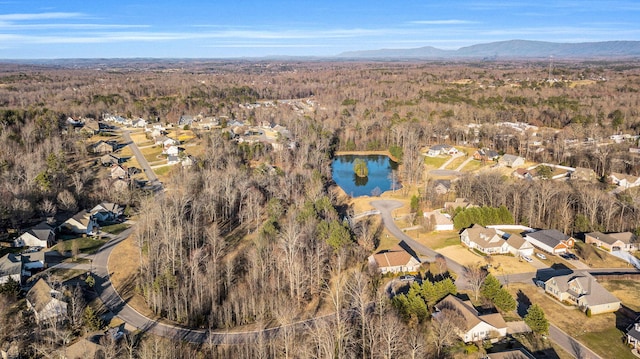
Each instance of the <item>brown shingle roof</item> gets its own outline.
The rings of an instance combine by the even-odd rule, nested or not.
[[[402,266],[407,264],[414,257],[398,244],[391,249],[374,254],[373,257],[379,267],[389,267]]]

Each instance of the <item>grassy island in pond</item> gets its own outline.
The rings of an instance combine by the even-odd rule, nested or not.
[[[364,160],[360,158],[356,158],[354,161],[353,169],[356,176],[363,178],[368,176],[369,171],[368,170],[367,162]]]

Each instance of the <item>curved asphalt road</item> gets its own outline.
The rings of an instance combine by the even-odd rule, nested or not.
[[[117,292],[110,282],[110,274],[108,266],[108,260],[114,247],[132,234],[134,230],[134,225],[113,238],[99,249],[93,258],[92,267],[94,276],[96,280],[95,289],[98,295],[108,309],[125,322],[143,331],[147,331],[163,337],[195,343],[224,344],[254,343],[261,338],[268,339],[277,336],[283,328],[300,329],[307,327],[312,322],[323,319],[328,320],[332,318],[332,314],[313,318],[289,324],[284,326],[252,331],[227,333],[228,332],[214,332],[209,330],[188,328],[159,322],[146,317],[127,304]],[[135,143],[131,139],[128,131],[123,129],[123,136],[130,146],[140,165],[144,170],[152,186],[158,193],[162,193],[162,185]]]
[[[405,242],[416,251],[426,256],[429,260],[434,261],[438,253],[432,249],[416,241],[407,235],[399,228],[397,226],[393,220],[392,214],[392,210],[402,207],[403,203],[393,200],[376,200],[369,203],[375,208],[379,210],[383,221],[384,225],[390,233],[400,240]],[[463,272],[463,266],[450,258],[445,257],[447,264],[447,268],[458,275],[458,280],[464,277]]]
[[[144,316],[128,305],[111,284],[109,279],[108,260],[115,246],[128,237],[133,231],[133,226],[107,243],[95,254],[93,261],[93,273],[96,279],[95,290],[107,308],[125,322],[143,331],[147,331],[156,335],[168,338],[195,343],[226,344],[254,343],[262,337],[268,339],[277,336],[283,327],[276,327],[253,331],[228,333],[194,329],[162,323]],[[311,322],[320,319],[330,318],[331,314],[291,324],[287,327],[299,329],[303,328]]]

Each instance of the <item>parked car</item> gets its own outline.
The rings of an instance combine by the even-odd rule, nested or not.
[[[400,280],[403,281],[414,281],[415,279],[415,277],[411,275],[402,275],[404,276],[400,276]]]
[[[522,259],[528,262],[532,262],[533,259],[527,256],[521,256]]]
[[[547,259],[546,255],[545,255],[541,253],[536,253],[536,256],[539,258],[544,260]]]

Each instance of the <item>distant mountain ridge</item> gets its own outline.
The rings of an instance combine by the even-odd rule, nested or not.
[[[597,42],[563,43],[523,40],[509,40],[503,41],[472,45],[455,50],[444,50],[429,46],[407,49],[387,49],[344,52],[336,56],[341,58],[386,59],[407,59],[430,58],[434,59],[495,58],[547,58],[551,56],[558,58],[617,58],[640,57],[640,41],[611,41]]]

